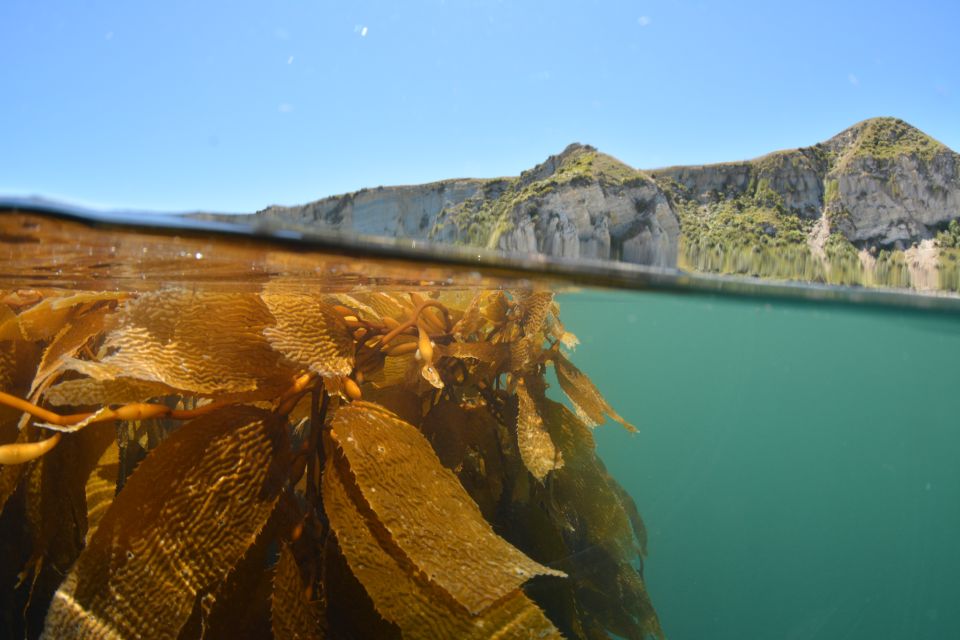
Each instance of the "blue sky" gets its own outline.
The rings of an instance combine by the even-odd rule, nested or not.
[[[272,203],[293,204],[368,186],[425,182],[449,177],[514,175],[574,141],[588,143],[639,168],[740,159],[823,140],[861,119],[879,115],[899,116],[960,151],[960,2],[721,2],[705,1],[591,2],[396,1],[368,2],[73,2],[4,0],[0,5],[0,79],[5,90],[0,105],[0,195],[35,194],[101,206],[175,210],[253,211]]]

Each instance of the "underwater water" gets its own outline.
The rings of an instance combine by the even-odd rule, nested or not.
[[[650,544],[644,574],[666,635],[672,639],[797,638],[909,638],[934,640],[960,637],[960,544],[960,316],[889,309],[795,303],[787,301],[588,291],[558,296],[565,321],[583,342],[574,359],[619,410],[639,427],[636,435],[609,426],[596,430],[599,453],[611,472],[633,496],[647,524]]]
[[[778,638],[958,638],[960,483],[957,407],[960,313],[946,304],[935,310],[872,304],[591,287],[562,274],[395,259],[184,231],[89,227],[66,220],[9,214],[0,223],[0,637],[80,637],[97,634],[231,637],[240,631],[260,637],[555,637]],[[855,293],[825,289],[817,295],[852,301]]]

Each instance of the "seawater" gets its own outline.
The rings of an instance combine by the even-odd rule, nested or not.
[[[619,412],[640,428],[630,435],[611,422],[595,431],[599,451],[609,470],[634,497],[649,530],[649,554],[644,566],[648,587],[666,633],[671,640],[776,639],[960,639],[960,397],[960,316],[941,313],[753,299],[587,290],[558,296],[564,322],[582,341],[573,358]]]

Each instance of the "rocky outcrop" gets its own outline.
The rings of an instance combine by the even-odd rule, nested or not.
[[[943,254],[939,238],[950,221],[960,217],[960,156],[907,123],[893,118],[879,118],[860,122],[823,143],[806,148],[776,152],[751,161],[687,167],[671,167],[649,172],[668,194],[680,218],[682,233],[680,266],[687,269],[870,286],[909,286],[928,290],[934,282],[951,289],[958,276],[957,256]],[[960,253],[951,243],[949,250]]]
[[[949,221],[960,217],[960,156],[899,119],[879,118],[860,122],[823,143],[800,149],[778,151],[750,161],[638,171],[588,146],[575,144],[515,178],[450,180],[417,186],[379,187],[290,207],[271,206],[257,214],[285,225],[328,228],[378,236],[399,237],[569,258],[613,259],[645,264],[742,273],[830,280],[843,270],[842,282],[859,283],[853,256],[861,256],[859,269],[907,272],[904,255],[887,256],[933,238]],[[781,254],[789,256],[792,264],[771,269],[749,265],[776,261]],[[748,260],[721,255],[734,249],[752,252]],[[929,264],[937,243],[926,243],[924,264]]]
[[[839,232],[857,247],[902,248],[931,237],[951,220],[960,216],[960,156],[903,121],[892,118],[877,118],[859,123],[823,143],[800,149],[776,152],[751,161],[701,166],[670,167],[649,172],[658,180],[673,184],[672,195],[681,200],[694,201],[701,205],[746,198],[777,208],[781,212],[807,219],[826,217],[831,232]]]
[[[588,146],[572,145],[563,152],[521,176],[501,198],[502,206],[489,207],[496,225],[486,240],[489,246],[510,252],[533,252],[557,257],[623,260],[643,264],[672,266],[676,264],[679,221],[663,192],[651,178]],[[460,225],[472,223],[471,216],[467,215]],[[482,213],[481,207],[474,212]]]
[[[780,197],[783,208],[791,214],[804,218],[816,218],[821,214],[824,191],[823,177],[827,169],[825,158],[815,148],[775,152],[752,161],[748,161],[710,165],[673,167],[651,171],[656,178],[674,181],[686,191],[686,196],[703,204],[755,194],[758,190],[768,190]]]
[[[826,178],[834,196],[826,202],[825,210],[834,228],[856,244],[907,247],[922,240],[931,238],[951,220],[960,216],[960,156],[901,121],[878,120],[862,123],[825,144],[835,155],[833,165]]]
[[[257,213],[260,217],[293,226],[327,228],[377,236],[400,237],[471,246],[484,246],[510,252],[538,253],[555,257],[613,259],[663,266],[675,266],[680,232],[678,219],[666,195],[649,176],[587,146],[575,144],[514,179],[452,180],[416,186],[382,187],[324,199],[306,205],[287,207],[273,206]]]
[[[426,239],[441,211],[476,196],[489,181],[462,179],[413,186],[379,187],[327,198],[299,206],[272,206],[257,213],[261,217],[292,225],[315,226],[345,230],[367,235]]]

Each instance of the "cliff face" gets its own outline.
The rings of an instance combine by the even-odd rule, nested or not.
[[[570,145],[565,151],[511,181],[497,185],[495,194],[491,188],[442,213],[433,232],[434,239],[480,245],[511,252],[531,252],[560,257],[579,258],[618,259],[647,264],[670,266],[676,265],[679,222],[665,195],[651,178],[588,146]]]
[[[960,215],[960,156],[904,122],[890,117],[860,122],[827,141],[810,147],[776,152],[750,161],[638,171],[588,146],[575,144],[518,177],[486,180],[452,180],[422,185],[368,189],[295,207],[270,207],[257,214],[286,224],[325,227],[381,236],[393,236],[570,258],[596,258],[709,271],[854,284],[916,285],[943,279],[929,271],[947,268],[935,237]]]
[[[751,161],[703,166],[666,168],[650,172],[669,195],[682,224],[680,265],[690,269],[838,283],[931,288],[929,283],[952,279],[955,260],[945,262],[935,237],[960,215],[960,156],[899,119],[879,118],[861,122],[823,143],[806,148],[776,152]]]
[[[889,119],[878,119],[859,124],[835,137],[824,145],[833,158],[826,182],[835,186],[835,196],[827,201],[825,208],[833,227],[854,243],[888,245],[904,248],[921,240],[931,238],[952,219],[960,216],[960,164],[956,153],[903,122]]]
[[[326,227],[373,235],[420,239],[569,258],[620,259],[640,263],[667,266],[676,265],[680,223],[665,194],[650,177],[586,146],[575,144],[516,178],[485,180],[454,180],[416,186],[382,187],[324,199],[303,206],[266,208],[257,215],[293,225]]]
[[[451,180],[415,186],[381,187],[323,199],[305,205],[288,207],[272,206],[259,212],[258,216],[275,219],[286,224],[324,227],[348,230],[367,235],[426,239],[441,211],[476,196],[490,181],[465,179],[461,180]]]

